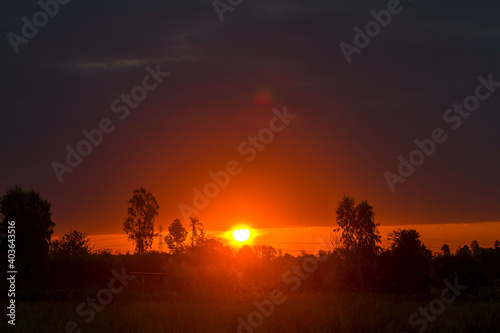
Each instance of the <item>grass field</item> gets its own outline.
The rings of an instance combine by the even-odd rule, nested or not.
[[[247,319],[249,314],[258,310],[251,299],[244,300],[218,296],[204,296],[196,295],[171,297],[161,301],[161,294],[150,297],[146,294],[139,295],[124,293],[118,296],[100,312],[96,312],[95,318],[87,324],[75,311],[78,304],[85,301],[85,297],[62,300],[45,301],[33,303],[19,303],[17,309],[16,332],[65,332],[65,326],[68,321],[75,321],[82,332],[222,332],[238,332],[238,316]],[[410,326],[408,318],[421,307],[426,307],[439,293],[425,297],[373,294],[375,295],[342,293],[287,295],[284,303],[276,306],[270,317],[262,316],[263,322],[254,332],[399,332],[403,331],[416,332],[422,325]],[[500,301],[498,292],[483,291],[472,294],[465,294],[454,302],[446,305],[445,310],[435,318],[434,322],[429,322],[425,332],[445,332],[462,333],[485,332],[500,332]],[[267,298],[263,297],[256,300],[260,302]],[[67,332],[79,332],[76,328]],[[243,328],[240,332],[252,332]]]

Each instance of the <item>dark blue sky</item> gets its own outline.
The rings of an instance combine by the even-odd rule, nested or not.
[[[222,194],[200,215],[209,229],[226,228],[237,215],[253,218],[254,227],[299,226],[332,226],[335,207],[344,193],[370,202],[374,207],[380,224],[443,223],[499,221],[500,157],[500,87],[455,131],[442,119],[445,111],[475,92],[480,74],[500,82],[500,3],[493,1],[401,1],[402,11],[392,17],[391,22],[348,64],[339,46],[341,42],[353,44],[354,30],[373,20],[370,11],[386,9],[389,1],[276,1],[245,0],[220,21],[211,1],[69,1],[15,54],[7,34],[21,34],[23,15],[31,21],[40,9],[36,1],[3,1],[0,22],[3,38],[1,51],[2,110],[0,114],[0,193],[16,183],[37,190],[53,204],[54,221],[61,230],[75,228],[93,233],[121,232],[127,201],[135,187],[143,186],[154,193],[160,202],[163,223],[181,217],[177,205],[191,200],[193,187],[202,187],[208,180],[208,171],[222,169],[227,161],[238,157],[237,144],[266,125],[275,107],[281,110],[284,105],[299,116],[233,181],[229,199]],[[443,128],[449,138],[403,183],[397,183],[394,194],[383,177],[386,171],[397,172],[399,154],[407,157],[416,147],[413,140],[429,138],[433,128]],[[82,130],[96,128],[102,118],[110,118],[116,128],[60,183],[50,163],[64,162],[66,145],[74,147],[83,139]],[[113,101],[142,83],[148,66],[157,66],[169,74],[124,121],[110,110]],[[272,95],[272,104],[254,105],[254,96],[261,91]],[[255,204],[234,204],[238,200]]]

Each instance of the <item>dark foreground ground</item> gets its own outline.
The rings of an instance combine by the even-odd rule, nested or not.
[[[1,332],[81,332],[124,332],[339,332],[448,332],[461,333],[484,332],[500,332],[500,292],[496,289],[483,289],[465,292],[448,304],[441,301],[441,290],[435,290],[424,296],[350,293],[317,293],[286,296],[284,303],[272,305],[267,295],[249,297],[210,295],[162,295],[158,293],[125,292],[115,295],[110,303],[104,307],[97,303],[95,311],[90,305],[81,306],[79,315],[76,308],[93,294],[81,295],[36,302],[18,302],[16,312],[16,325],[14,331],[4,318],[0,324]],[[414,312],[413,319],[413,326],[408,322]],[[240,324],[243,318],[247,324]],[[445,294],[449,299],[453,294]]]

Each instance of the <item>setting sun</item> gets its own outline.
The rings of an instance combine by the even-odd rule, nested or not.
[[[237,230],[233,230],[232,234],[234,239],[240,242],[243,242],[249,239],[250,235],[250,230],[248,229],[241,229]]]
[[[175,332],[268,333],[305,332],[328,333],[417,332],[500,333],[500,102],[500,24],[500,1],[423,1],[401,0],[365,1],[208,0],[204,1],[146,1],[146,6],[136,6],[134,0],[122,0],[118,6],[104,1],[80,1],[77,8],[68,0],[2,1],[3,48],[0,57],[2,111],[0,120],[0,244],[2,332],[89,332],[100,333]],[[120,28],[93,29],[94,24]]]

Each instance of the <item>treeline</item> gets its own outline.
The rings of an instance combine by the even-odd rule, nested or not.
[[[286,292],[351,291],[368,291],[394,293],[412,292],[424,293],[435,287],[442,287],[445,278],[452,282],[455,278],[470,289],[478,287],[498,285],[500,278],[500,245],[497,240],[493,247],[484,248],[476,241],[453,252],[445,243],[441,253],[433,253],[421,242],[419,233],[411,229],[395,229],[389,236],[390,246],[382,249],[380,234],[374,220],[373,208],[365,200],[356,205],[351,197],[343,197],[336,210],[336,228],[332,230],[332,238],[315,253],[302,252],[296,257],[269,246],[243,246],[237,250],[226,246],[219,240],[205,233],[201,222],[193,217],[190,222],[191,239],[187,238],[188,232],[179,220],[172,221],[164,240],[170,253],[151,251],[152,239],[159,236],[154,227],[154,219],[159,208],[152,194],[143,189],[135,190],[124,224],[124,230],[137,247],[134,254],[114,254],[106,250],[94,250],[86,233],[73,230],[54,240],[51,236],[55,225],[51,218],[50,203],[33,190],[26,191],[17,186],[8,190],[0,200],[0,211],[3,216],[0,226],[0,232],[5,233],[8,221],[16,221],[16,268],[19,272],[19,299],[42,299],[48,297],[69,297],[82,290],[103,288],[111,277],[111,270],[135,272],[138,276],[128,290],[151,291],[150,296],[165,297],[188,293],[221,293],[243,297],[255,297],[279,288]],[[2,257],[6,259],[8,247],[2,243]],[[161,275],[140,275],[136,272],[163,273]]]

